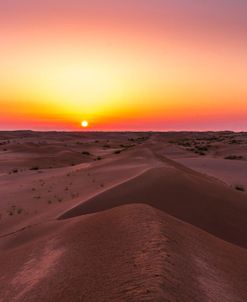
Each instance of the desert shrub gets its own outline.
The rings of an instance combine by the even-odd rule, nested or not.
[[[34,166],[29,169],[31,170],[39,170],[39,167],[38,166]]]
[[[108,149],[112,147],[108,144],[106,144],[102,146],[104,147],[102,148],[108,148]]]
[[[204,152],[200,151],[198,154],[201,156],[205,156],[206,154]]]
[[[81,155],[82,154],[83,155],[87,155],[87,156],[91,155],[90,152],[86,151],[82,151]]]
[[[203,156],[207,155],[202,151],[199,151],[197,148],[194,152],[199,155]]]
[[[245,190],[245,188],[243,186],[237,185],[235,187],[236,190],[244,192]]]
[[[187,147],[191,147],[191,143],[187,142],[179,142],[178,145],[180,146]]]
[[[229,155],[225,157],[225,159],[230,160],[239,160],[243,159],[243,156],[231,155]]]
[[[197,146],[197,149],[200,151],[208,151],[208,148],[205,146]]]
[[[21,208],[17,209],[17,214],[21,214],[23,210],[24,209]]]
[[[123,148],[127,149],[135,146],[134,144],[121,144],[120,147]]]
[[[234,140],[229,141],[229,144],[241,144],[241,141],[233,139]]]
[[[121,150],[116,150],[116,152],[115,150],[113,154],[119,154],[123,151]]]

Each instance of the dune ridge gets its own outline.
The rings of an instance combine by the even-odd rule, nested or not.
[[[11,141],[3,144],[8,150],[2,152],[2,162],[0,179],[2,216],[0,220],[0,302],[52,302],[56,301],[69,302],[137,301],[196,302],[206,301],[247,302],[247,264],[247,195],[215,178],[193,170],[191,165],[184,166],[181,159],[188,158],[192,161],[194,157],[186,149],[190,135],[197,146],[202,140],[219,142],[215,133],[202,134],[188,133],[154,133],[150,134],[126,133],[95,134],[28,133],[18,141],[18,133],[9,135]],[[233,133],[220,133],[220,150],[226,148],[228,140],[232,141]],[[37,163],[37,158],[43,158],[40,162],[43,166],[38,170],[30,170],[30,164]],[[13,173],[14,166],[8,166],[13,158],[19,169]],[[59,155],[56,163],[50,168],[57,151]],[[180,145],[168,142],[173,138],[177,139]],[[17,210],[21,205],[25,210],[18,215]],[[215,162],[222,163],[223,159],[215,157]],[[30,145],[33,153],[28,162]],[[10,216],[4,209],[15,211]],[[67,150],[73,153],[73,163]],[[84,150],[88,151],[90,155],[81,154]],[[204,163],[210,157],[204,155]],[[4,139],[8,138],[8,133],[4,133]],[[44,142],[45,148],[38,148]],[[62,155],[67,153],[65,162]],[[242,142],[242,151],[246,148]],[[16,208],[9,207],[14,203]],[[222,144],[222,136],[226,142]],[[49,149],[49,143],[54,147]]]
[[[94,197],[84,202],[61,215],[58,219],[66,219],[80,215],[93,213],[111,208],[128,203],[146,203],[164,211],[182,220],[186,221],[207,231],[223,239],[245,247],[247,246],[247,239],[244,235],[247,225],[246,214],[247,216],[247,208],[246,197],[219,183],[216,183],[209,179],[205,178],[197,173],[191,174],[187,174],[172,167],[159,167],[150,169],[144,172],[139,176],[125,182],[101,193]]]
[[[14,266],[2,284],[8,284],[9,291],[2,291],[6,293],[0,301],[23,301],[27,302],[36,301],[53,301],[59,298],[63,301],[166,301],[225,301],[246,301],[247,296],[245,288],[247,278],[245,270],[247,263],[247,253],[245,249],[217,238],[193,226],[152,207],[144,204],[133,204],[121,206],[91,215],[80,216],[71,220],[59,221],[60,227],[50,228],[45,233],[39,225],[32,230],[33,234],[36,238],[35,244],[30,238],[27,230],[5,241],[4,252],[0,257],[2,268]],[[30,263],[30,258],[38,262],[44,254],[58,255],[55,263],[47,263],[46,268],[38,282],[31,282],[32,275],[36,265],[33,261],[32,272],[28,279],[26,264],[22,267],[21,263]],[[26,284],[7,283],[11,279],[18,280],[25,271]],[[14,263],[9,259],[6,263],[5,253],[14,258]],[[24,242],[21,246],[17,247],[16,240]],[[28,291],[23,291],[28,283]],[[32,257],[28,253],[32,251]]]

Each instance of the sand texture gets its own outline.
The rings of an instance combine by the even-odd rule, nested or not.
[[[227,132],[181,133],[70,133],[18,131],[14,132],[0,132],[0,302],[109,301],[180,301],[247,302],[247,193],[247,134]]]

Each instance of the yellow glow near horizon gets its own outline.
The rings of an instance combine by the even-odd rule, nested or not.
[[[119,24],[117,20],[106,17],[101,20],[101,15],[82,19],[75,14],[75,20],[59,18],[49,21],[45,17],[39,22],[34,20],[34,26],[30,27],[30,22],[20,22],[15,18],[16,24],[6,19],[8,26],[0,27],[0,40],[1,44],[0,55],[0,97],[1,119],[0,124],[7,128],[58,129],[80,129],[81,120],[90,121],[90,129],[136,129],[136,124],[140,128],[163,129],[166,123],[172,123],[179,128],[193,123],[193,118],[212,126],[212,118],[217,125],[219,119],[228,121],[230,116],[233,123],[247,114],[247,97],[246,74],[247,66],[246,53],[247,45],[234,35],[234,39],[220,35],[220,39],[216,36],[209,34],[208,23],[199,30],[192,28],[191,34],[182,31],[181,24],[171,30],[165,26],[160,26],[151,19],[147,22],[128,23],[125,18]],[[58,26],[54,26],[54,20]]]

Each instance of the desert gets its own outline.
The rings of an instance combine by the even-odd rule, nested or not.
[[[0,301],[193,301],[247,301],[247,270],[247,197],[246,193],[247,183],[247,133],[226,131],[220,132],[59,132],[1,131],[0,136],[0,269],[1,273],[0,292]]]

